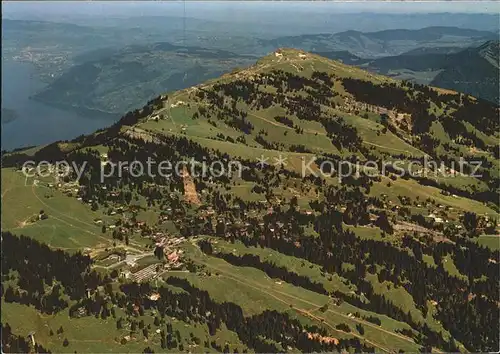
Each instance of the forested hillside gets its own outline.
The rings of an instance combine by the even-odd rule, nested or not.
[[[2,154],[2,219],[2,244],[10,252],[2,256],[2,333],[2,347],[7,353],[28,347],[34,352],[166,352],[475,352],[498,351],[499,213],[498,106],[485,100],[453,91],[397,80],[296,49],[280,49],[258,60],[257,64],[183,90],[167,92],[149,101],[144,107],[128,112],[116,124],[84,137]],[[156,169],[162,160],[182,168],[166,176]],[[64,160],[72,166],[68,176],[60,176],[56,162]],[[24,162],[44,162],[41,170],[21,170]],[[153,171],[138,173],[136,167],[154,160]],[[19,340],[30,335],[37,343]]]

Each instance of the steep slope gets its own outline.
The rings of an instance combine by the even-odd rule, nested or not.
[[[372,61],[367,64],[370,69],[381,73],[413,80],[420,83],[425,83],[469,94],[489,100],[494,103],[498,102],[499,82],[498,78],[500,74],[498,54],[500,41],[488,41],[477,47],[470,48],[454,53],[430,53],[421,50],[417,53],[413,52],[407,53],[397,56],[383,58]]]
[[[100,352],[104,342],[108,351],[207,351],[303,352],[492,351],[498,350],[498,249],[487,240],[498,237],[498,107],[485,101],[450,91],[399,81],[300,50],[282,49],[262,58],[254,65],[189,88],[155,97],[142,108],[129,112],[117,123],[90,136],[2,155],[2,199],[8,208],[2,208],[3,244],[16,251],[2,256],[2,269],[13,270],[3,280],[2,320],[7,318],[14,334],[36,330],[39,345],[54,351]],[[78,181],[75,168],[65,178],[55,174],[56,160],[87,167]],[[29,178],[19,169],[26,160],[53,162]],[[476,172],[467,162],[461,169],[459,159],[482,161]],[[67,253],[82,249],[88,256]]]
[[[481,56],[491,63],[491,64],[497,68],[500,66],[500,41],[488,41],[478,48],[477,49]]]
[[[443,71],[438,74],[433,80],[431,84],[441,87],[451,89],[487,99],[495,103],[499,102],[499,77],[500,73],[499,66],[499,59],[498,55],[500,43],[499,41],[490,41],[477,48],[466,50],[456,54],[455,58],[450,64],[445,66]]]

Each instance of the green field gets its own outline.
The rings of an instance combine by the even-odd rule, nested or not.
[[[332,304],[329,297],[283,282],[271,279],[262,271],[247,267],[235,267],[222,260],[202,254],[198,249],[189,247],[187,252],[193,252],[192,258],[196,263],[206,266],[211,273],[210,277],[202,278],[185,275],[195,285],[210,292],[213,297],[219,301],[230,301],[235,302],[251,313],[260,312],[274,303],[280,309],[298,313],[314,319],[309,313],[313,313],[316,318],[323,319],[326,326],[330,329],[340,323],[346,323],[353,329],[357,323],[362,323],[366,327],[365,337],[369,342],[381,351],[387,351],[387,347],[395,346],[410,351],[416,350],[417,346],[412,339],[393,332],[395,329],[410,328],[405,324],[394,320],[386,316],[376,314],[382,321],[382,328],[363,320],[349,317],[349,313],[359,312],[362,316],[374,314],[354,307],[346,303],[336,306]],[[323,314],[317,310],[325,304],[329,304],[329,309]],[[226,289],[231,286],[241,288],[239,292],[227,292]]]
[[[74,197],[69,197],[55,189],[47,187],[47,182],[40,181],[37,185],[33,185],[33,178],[27,178],[20,172],[10,169],[2,169],[2,200],[4,207],[2,211],[2,228],[29,236],[55,247],[66,249],[79,249],[96,246],[100,244],[111,244],[110,236],[101,232],[101,227],[94,224],[94,219],[99,218],[110,223],[113,219],[106,216],[101,212],[92,212],[89,205],[85,205]],[[48,215],[48,219],[31,222],[30,218],[38,215],[41,209]]]

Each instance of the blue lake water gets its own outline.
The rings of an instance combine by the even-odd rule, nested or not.
[[[33,65],[29,63],[25,63],[9,61],[2,61],[1,100],[2,108],[8,108],[16,111],[18,118],[10,123],[2,124],[1,141],[1,148],[8,150],[25,146],[45,144],[58,140],[70,139],[80,135],[89,133],[112,124],[114,120],[109,117],[104,117],[93,114],[86,114],[70,110],[66,110],[55,107],[30,99],[30,97],[40,91],[46,85],[39,80]]]

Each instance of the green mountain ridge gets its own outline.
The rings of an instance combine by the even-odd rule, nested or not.
[[[500,74],[498,55],[500,41],[488,41],[478,47],[469,48],[455,53],[435,53],[415,55],[413,53],[392,57],[383,58],[367,63],[368,67],[381,73],[396,75],[401,69],[410,70],[415,73],[406,74],[405,78],[414,79],[418,82],[422,83],[426,82],[434,86],[445,88],[481,97],[495,103],[499,101],[499,82],[498,78]],[[424,73],[435,72],[434,76]]]
[[[150,100],[144,107],[130,111],[113,125],[89,135],[2,155],[2,217],[2,244],[10,250],[2,256],[2,345],[17,351],[90,352],[340,352],[469,352],[498,350],[498,263],[500,259],[497,221],[499,216],[498,105],[456,92],[398,80],[297,49],[282,48],[245,67],[182,90],[166,92]],[[27,160],[73,163],[80,167],[86,161],[85,171],[77,182],[75,169],[66,178],[43,172],[26,178],[20,169]],[[137,173],[132,167],[111,171],[111,164],[133,161],[144,165],[150,160],[184,166],[181,174]],[[478,177],[467,163],[463,175],[455,173],[460,158],[471,162],[481,160]],[[202,166],[184,164],[192,159],[215,167],[215,173],[204,175]],[[445,175],[438,175],[425,159],[441,163]],[[20,339],[33,331],[41,348]],[[416,165],[415,173],[398,174],[396,160],[405,170]],[[237,161],[243,166],[241,174],[231,172]],[[345,173],[354,165],[361,166],[356,173]]]

